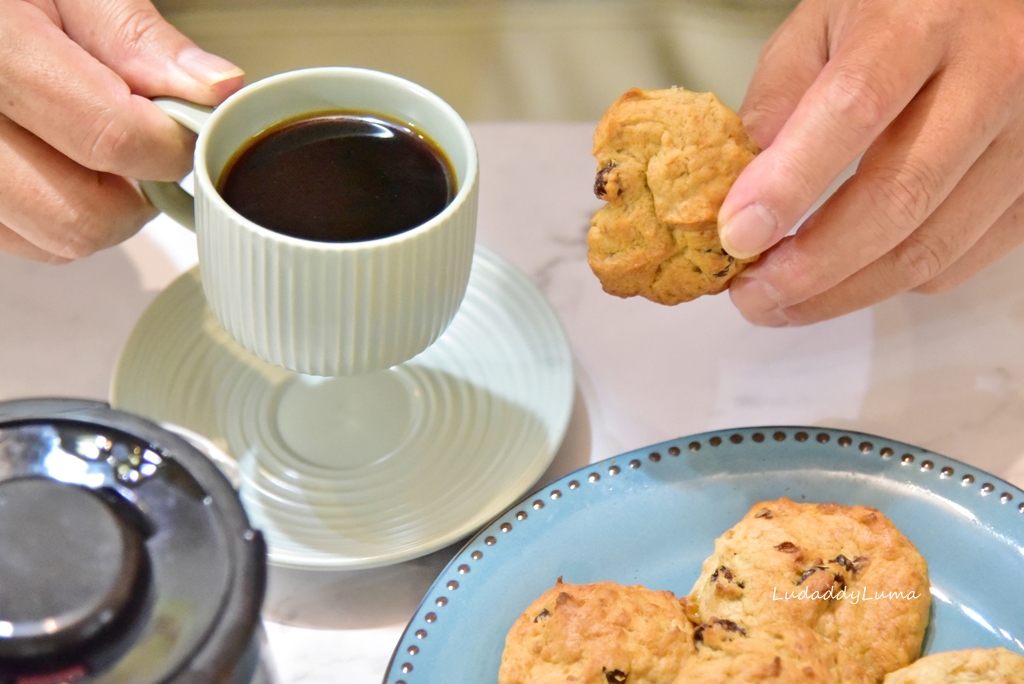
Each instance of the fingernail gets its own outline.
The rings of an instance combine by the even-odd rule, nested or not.
[[[181,52],[177,58],[178,65],[195,79],[207,86],[213,86],[218,83],[245,75],[243,70],[219,56],[206,52],[198,48],[190,48]]]
[[[769,327],[784,327],[789,325],[790,321],[781,308],[781,297],[777,290],[767,282],[745,272],[741,272],[734,280],[730,288],[730,296],[734,304],[746,319],[754,324]]]
[[[776,230],[778,223],[773,213],[763,205],[756,203],[747,206],[731,217],[719,228],[719,235],[723,247],[728,254],[736,258],[749,258],[761,253],[768,248]]]

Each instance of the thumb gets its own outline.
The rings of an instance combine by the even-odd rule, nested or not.
[[[220,57],[204,51],[165,20],[149,0],[57,0],[56,5],[61,17],[66,34],[95,58],[120,76],[134,93],[147,97],[172,96],[205,105],[216,105],[244,84],[244,71]]]
[[[777,207],[766,205],[759,195],[761,176],[773,177],[780,172],[773,168],[759,172],[766,158],[771,156],[770,148],[789,119],[828,61],[827,20],[821,2],[805,2],[797,6],[768,42],[763,50],[739,113],[749,133],[767,153],[739,176],[719,212],[719,232],[724,249],[734,257],[747,258],[762,252],[782,238],[791,226],[780,220]]]

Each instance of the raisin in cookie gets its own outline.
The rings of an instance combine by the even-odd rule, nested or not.
[[[726,619],[745,630],[763,629],[783,631],[793,626],[809,627],[827,643],[837,645],[841,681],[881,682],[885,675],[908,665],[919,656],[931,606],[927,565],[912,543],[880,512],[870,507],[795,502],[784,499],[756,504],[742,520],[716,540],[714,553],[705,563],[688,599],[691,617],[703,623]]]
[[[575,585],[562,583],[557,584],[540,596],[514,623],[507,636],[498,678],[499,684],[539,684],[572,682],[582,684],[670,684],[684,659],[694,651],[692,625],[688,620],[679,601],[669,591],[653,591],[640,586],[625,586],[610,582]]]
[[[784,629],[757,626],[744,628],[728,620],[712,619],[695,629],[696,653],[684,661],[673,684],[699,683],[704,684],[757,684],[764,682],[774,684],[854,684],[866,684],[867,678],[857,681],[843,678],[839,658],[839,647],[826,641],[809,627],[793,624]]]
[[[1024,684],[1024,657],[1003,648],[982,649],[979,648],[937,653],[920,659],[912,665],[886,676],[884,684]]]
[[[760,150],[744,129],[740,118],[710,93],[695,93],[679,88],[649,91],[634,89],[623,95],[605,114],[595,131],[593,153],[599,163],[594,192],[608,203],[594,215],[588,237],[588,261],[606,292],[622,297],[639,296],[670,306],[724,290],[729,280],[753,259],[737,260],[723,251],[717,232],[717,213],[737,176]]]

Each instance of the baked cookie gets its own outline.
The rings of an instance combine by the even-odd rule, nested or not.
[[[670,306],[724,290],[729,280],[754,259],[736,260],[723,251],[717,232],[717,213],[737,176],[760,150],[745,130],[739,117],[710,93],[695,93],[679,88],[649,91],[633,89],[619,98],[604,115],[595,131],[593,150],[598,169],[594,191],[608,203],[593,216],[588,236],[588,262],[606,292],[622,297],[639,296]]]
[[[625,586],[610,582],[576,585],[562,583],[557,584],[540,596],[514,623],[507,636],[498,677],[499,684],[539,684],[572,682],[580,684],[670,684],[685,658],[694,652],[693,629],[679,601],[669,591],[655,591],[639,586]]]
[[[1024,657],[1003,648],[982,649],[978,648],[938,653],[922,658],[913,664],[886,676],[884,680],[885,684],[1024,684]]]
[[[714,552],[706,561],[688,599],[690,617],[703,624],[725,619],[752,633],[761,629],[781,633],[796,626],[810,628],[828,644],[837,647],[840,680],[881,682],[886,674],[907,666],[919,656],[929,616],[930,600],[927,564],[910,541],[880,512],[870,507],[794,502],[785,498],[755,505],[742,520],[716,540]]]
[[[826,641],[809,627],[793,624],[784,629],[775,629],[756,626],[745,628],[726,620],[713,619],[708,623],[698,626],[695,631],[696,653],[684,661],[673,684],[762,683],[783,684],[852,684],[850,680],[843,680],[839,660],[839,647]]]

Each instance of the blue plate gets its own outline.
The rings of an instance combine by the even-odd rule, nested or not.
[[[561,479],[513,506],[472,539],[440,575],[410,622],[395,651],[384,681],[388,684],[471,682],[485,684],[496,682],[505,635],[522,611],[561,576],[570,584],[607,580],[688,594],[716,538],[733,525],[758,501],[786,496],[794,500],[869,505],[881,510],[910,538],[929,563],[933,602],[932,618],[925,642],[925,653],[964,648],[1001,646],[1024,654],[1024,491],[980,470],[924,449],[863,433],[806,427],[764,427],[711,432],[666,442],[596,463]]]

